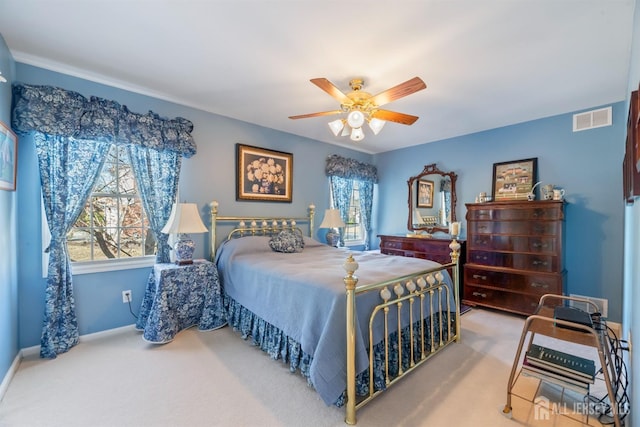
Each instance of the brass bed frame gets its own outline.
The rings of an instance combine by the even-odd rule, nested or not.
[[[346,274],[343,280],[345,285],[346,299],[347,367],[345,418],[347,424],[353,425],[357,422],[356,411],[451,343],[460,341],[459,278],[459,255],[460,245],[454,237],[451,243],[451,262],[432,269],[425,270],[378,283],[358,286],[358,279],[355,273],[359,265],[350,253],[343,264]],[[374,390],[374,374],[369,375],[369,390],[367,396],[356,396],[356,389],[356,296],[366,292],[379,292],[381,301],[371,312],[369,324],[369,373],[374,371],[372,326],[377,315],[382,315],[384,320],[385,390]],[[210,254],[211,260],[215,261],[217,230],[218,223],[237,222],[237,226],[228,233],[225,240],[237,237],[256,235],[271,235],[286,229],[299,229],[298,223],[307,223],[309,227],[309,237],[313,237],[315,209],[314,205],[308,206],[308,214],[303,217],[264,217],[222,216],[218,215],[218,202],[211,202],[211,233]],[[399,348],[397,374],[394,378],[389,377],[389,352],[392,345],[388,332],[388,314],[391,309],[397,310],[398,330],[401,331],[400,324],[401,313],[405,304],[408,304],[409,318],[414,319],[414,310],[419,310],[420,319],[425,319],[425,307],[429,307],[429,331],[425,331],[424,321],[420,321],[419,332],[414,337],[414,328],[410,326],[410,343],[416,342],[420,353],[414,356],[414,345],[410,346],[409,368],[402,368],[403,333],[397,333],[395,344]],[[439,306],[435,313],[441,313],[445,308],[447,313],[455,312],[453,333],[449,316],[434,315],[434,300]],[[443,272],[449,268],[452,273],[453,289],[445,282]],[[450,294],[454,294],[454,302],[450,301]],[[439,325],[435,334],[434,322]],[[418,302],[419,308],[413,307]]]

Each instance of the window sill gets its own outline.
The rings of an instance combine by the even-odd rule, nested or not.
[[[154,265],[156,256],[155,255],[149,256],[127,259],[92,261],[71,263],[72,274],[75,275],[114,271],[150,267]]]

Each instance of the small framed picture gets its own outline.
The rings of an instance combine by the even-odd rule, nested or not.
[[[292,184],[293,154],[240,144],[236,144],[236,200],[280,202],[292,202]]]
[[[17,137],[6,124],[0,121],[0,189],[11,191],[16,191],[17,158]]]
[[[419,179],[417,187],[417,202],[416,207],[421,208],[433,208],[434,188],[434,181],[423,179]]]
[[[499,163],[494,163],[493,168],[493,173],[492,200],[497,201],[520,200],[527,200],[527,196],[531,191],[537,180],[537,158],[525,159]]]

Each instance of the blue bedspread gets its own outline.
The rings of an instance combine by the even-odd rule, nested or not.
[[[346,371],[345,290],[343,279],[345,275],[342,265],[349,252],[324,245],[312,239],[305,238],[305,249],[299,253],[281,253],[272,251],[268,244],[269,237],[253,236],[228,241],[218,249],[216,261],[224,290],[230,297],[301,344],[302,350],[313,357],[309,377],[314,387],[327,404],[333,404],[346,388]],[[358,286],[379,282],[439,266],[436,262],[420,259],[391,256],[368,252],[352,252],[360,267],[356,273],[359,279]],[[356,343],[356,369],[358,373],[366,370],[368,363],[367,354],[368,336],[360,331],[367,331],[370,309],[380,301],[376,292],[358,296],[357,303],[358,317]],[[382,331],[373,337],[376,342],[382,337]],[[392,327],[397,323],[390,322]]]

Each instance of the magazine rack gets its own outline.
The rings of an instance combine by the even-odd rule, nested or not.
[[[542,296],[535,313],[526,319],[516,353],[507,388],[507,401],[503,410],[503,414],[511,414],[512,408],[511,404],[512,390],[515,384],[521,363],[523,359],[522,354],[527,333],[531,333],[527,346],[527,350],[531,347],[536,334],[547,336],[560,340],[588,346],[596,348],[613,414],[613,422],[616,427],[621,427],[621,421],[611,380],[615,374],[613,365],[610,359],[611,355],[608,341],[606,335],[606,328],[591,327],[576,323],[554,318],[554,308],[566,301],[575,301],[589,305],[597,312],[598,308],[593,302],[585,299],[553,294],[547,294]]]

